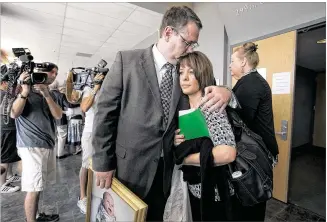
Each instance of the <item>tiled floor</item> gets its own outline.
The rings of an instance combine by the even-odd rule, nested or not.
[[[315,147],[310,145],[304,145],[304,146],[292,148],[290,171],[289,184],[289,202],[301,207],[308,209],[322,216],[326,216],[326,149],[324,148]]]
[[[71,156],[57,161],[57,183],[50,185],[41,198],[40,205],[46,213],[54,212],[59,213],[61,222],[81,222],[85,221],[85,216],[80,213],[76,205],[79,192],[79,182],[78,177],[81,160],[81,155]],[[288,205],[274,199],[272,199],[267,203],[266,221],[270,222],[281,221],[324,221],[326,220],[311,212],[293,205]],[[19,192],[11,194],[1,194],[1,222],[24,222],[24,214],[23,203],[25,195],[23,192]]]
[[[79,194],[79,180],[78,176],[81,163],[81,155],[76,156],[70,156],[64,159],[57,160],[57,177],[56,183],[48,185],[40,199],[40,210],[49,213],[56,212],[54,213],[59,213],[61,222],[81,222],[85,221],[85,215],[81,214],[76,204]],[[11,194],[1,194],[1,222],[19,222],[24,221],[24,210],[23,205],[25,194],[22,192],[18,192]]]

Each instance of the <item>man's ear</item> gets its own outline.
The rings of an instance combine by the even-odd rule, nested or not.
[[[173,31],[172,27],[168,26],[166,27],[165,28],[163,31],[162,36],[168,43],[169,38],[170,39],[173,34],[174,30]]]

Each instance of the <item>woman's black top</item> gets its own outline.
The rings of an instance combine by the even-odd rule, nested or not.
[[[256,71],[254,71],[240,78],[233,88],[233,91],[237,98],[241,106],[241,108],[238,113],[247,126],[254,132],[262,137],[267,147],[275,157],[278,153],[278,146],[275,135],[273,114],[272,103],[272,93],[269,85],[265,79]]]

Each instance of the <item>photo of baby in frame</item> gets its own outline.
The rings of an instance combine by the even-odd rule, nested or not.
[[[93,175],[93,171],[89,168],[88,175],[88,191],[87,189],[88,202],[86,220],[86,222],[104,222],[125,221],[144,222],[146,218],[147,206],[145,203],[126,187],[115,178],[113,179],[111,189],[102,189],[96,185],[96,179]]]

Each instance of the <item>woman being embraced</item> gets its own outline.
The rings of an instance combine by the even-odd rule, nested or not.
[[[201,52],[196,51],[183,56],[179,60],[179,78],[182,91],[185,96],[188,97],[189,104],[189,108],[200,108],[206,120],[211,138],[203,137],[185,141],[184,136],[180,134],[179,128],[176,132],[174,144],[175,148],[176,164],[183,164],[182,168],[184,181],[187,181],[193,220],[196,221],[221,221],[232,220],[231,215],[232,202],[236,201],[233,188],[229,180],[228,167],[226,164],[233,162],[236,157],[235,138],[230,124],[227,117],[226,110],[220,114],[216,111],[210,112],[199,105],[204,94],[204,89],[208,86],[215,85],[215,80],[212,65],[209,59]]]

